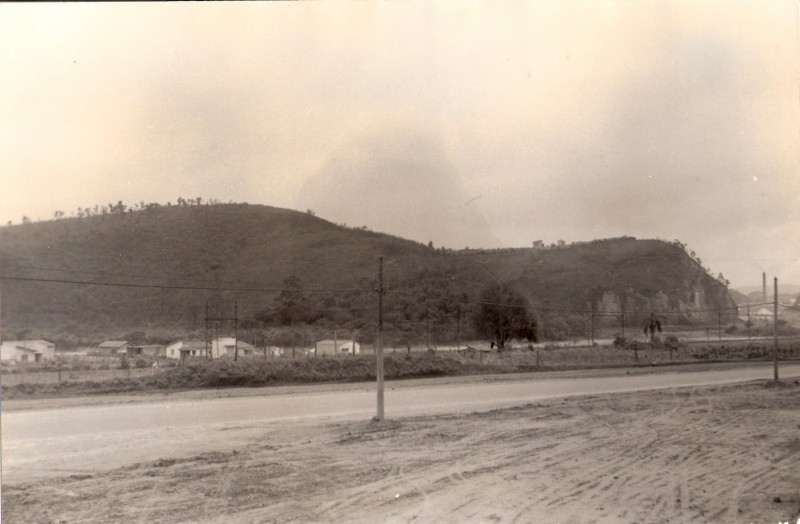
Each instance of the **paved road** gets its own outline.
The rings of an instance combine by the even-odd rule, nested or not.
[[[41,476],[90,472],[159,458],[188,456],[202,452],[231,449],[256,439],[268,439],[270,433],[288,424],[303,424],[309,427],[333,421],[368,420],[375,412],[374,384],[362,384],[339,390],[305,388],[296,392],[238,397],[179,400],[169,398],[125,404],[88,405],[45,409],[5,411],[2,416],[2,472],[4,481],[28,479]],[[773,377],[770,364],[738,368],[685,372],[672,371],[643,374],[640,370],[627,375],[612,370],[613,376],[592,376],[588,374],[539,374],[516,380],[439,384],[424,381],[388,382],[385,401],[387,418],[410,415],[481,411],[558,397],[728,383]],[[782,378],[800,377],[800,364],[781,364]]]

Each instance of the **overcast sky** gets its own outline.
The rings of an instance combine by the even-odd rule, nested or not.
[[[448,247],[527,247],[534,240],[567,242],[624,235],[683,240],[715,274],[722,271],[736,286],[760,284],[762,271],[785,282],[800,283],[800,37],[797,1],[534,0],[525,2],[259,3],[0,4],[0,221],[19,223],[23,215],[50,220],[55,212],[113,202],[174,202],[181,195],[313,210],[323,218]]]

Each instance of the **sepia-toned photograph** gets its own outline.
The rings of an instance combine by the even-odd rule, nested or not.
[[[0,9],[0,519],[4,524],[257,523],[651,523],[800,524],[800,4],[795,0],[629,0],[368,1],[2,3]]]

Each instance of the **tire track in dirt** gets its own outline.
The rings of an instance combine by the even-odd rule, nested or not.
[[[269,445],[258,439],[234,452],[215,452],[184,459],[166,459],[104,472],[3,488],[4,518],[8,522],[80,521],[85,522],[402,522],[487,522],[510,523],[541,522],[784,522],[800,509],[797,422],[800,411],[800,387],[778,391],[752,385],[599,396],[545,402],[480,414],[412,418],[378,424],[342,423],[269,432]]]

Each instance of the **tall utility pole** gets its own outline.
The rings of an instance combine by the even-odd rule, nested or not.
[[[234,361],[238,361],[238,304],[235,300],[234,305]]]
[[[747,306],[747,322],[746,326],[747,328],[748,342],[751,338],[751,330],[750,332],[751,325],[750,308],[750,304],[748,301]]]
[[[457,319],[456,317],[457,322],[456,331],[457,351],[460,351],[460,325],[461,315],[460,302],[458,305],[457,313],[456,311]]]
[[[426,347],[429,352],[431,349],[430,328],[429,307],[426,303]]]
[[[718,340],[721,341],[721,305],[718,305]]]
[[[205,339],[206,353],[206,357],[210,359],[210,353],[208,333],[208,323],[209,319],[208,308],[208,301],[206,301],[205,308]]]
[[[216,316],[212,317],[208,315],[208,301],[206,304],[206,316],[205,320],[206,330],[206,346],[209,359],[214,359],[215,343],[216,345],[217,359],[221,356],[220,352],[219,335],[219,330],[223,322],[234,322],[234,360],[238,360],[238,303],[234,301],[234,317],[221,316],[218,303]],[[208,335],[209,320],[214,330],[214,340],[210,345],[209,350]]]
[[[777,383],[779,379],[778,366],[778,281],[777,277],[774,277],[774,300],[773,307],[774,305],[773,317],[774,321],[773,324],[774,346],[774,379]]]
[[[382,338],[383,336],[383,296],[385,292],[383,282],[383,256],[379,257],[378,284],[378,320],[376,346],[376,353],[377,365],[376,369],[377,381],[377,412],[375,420],[380,421],[384,420],[384,370]]]

